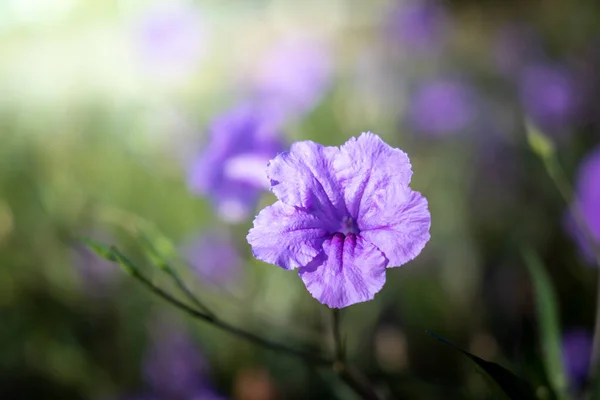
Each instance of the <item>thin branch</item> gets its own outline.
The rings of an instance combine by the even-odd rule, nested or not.
[[[300,350],[292,348],[280,343],[270,341],[250,332],[243,330],[221,320],[217,317],[197,310],[178,300],[152,283],[149,279],[142,275],[129,259],[128,259],[116,249],[112,247],[112,254],[117,258],[115,261],[119,262],[127,271],[130,275],[136,279],[156,295],[182,311],[193,317],[204,321],[216,327],[255,344],[271,350],[276,351],[300,358],[319,365],[330,365],[332,361],[317,355]]]
[[[333,368],[344,382],[358,394],[363,398],[367,400],[379,400],[380,398],[366,377],[358,370],[346,364],[344,344],[342,343],[342,339],[340,325],[340,309],[332,309],[332,331],[334,346],[334,357]]]
[[[175,268],[162,257],[148,237],[140,231],[139,236],[143,244],[150,253],[152,262],[169,276],[184,295],[199,309],[210,317],[215,318],[215,314],[204,304],[200,300],[197,296],[195,296],[183,282],[180,277]]]
[[[340,309],[332,309],[332,330],[334,346],[334,362],[344,366],[345,362],[345,356],[342,342],[341,338],[340,323]]]

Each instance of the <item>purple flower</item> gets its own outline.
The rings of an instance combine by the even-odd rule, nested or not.
[[[290,38],[282,41],[267,54],[255,79],[255,88],[260,100],[266,104],[275,113],[285,118],[291,114],[302,114],[311,110],[323,97],[331,82],[332,68],[332,61],[329,51],[322,43],[306,39]]]
[[[206,398],[217,398],[208,380],[208,365],[183,327],[168,318],[163,317],[155,319],[151,326],[151,346],[144,364],[144,375],[151,392],[153,398],[162,399],[185,398],[203,398],[201,397],[193,397],[203,393],[209,393],[215,396]]]
[[[429,240],[430,215],[425,197],[409,188],[412,172],[408,157],[403,151],[391,147],[369,131],[358,138],[352,138],[341,147],[326,147],[311,141],[295,142],[289,152],[282,153],[270,162],[267,171],[273,192],[279,200],[259,213],[247,237],[256,258],[289,270],[299,268],[299,275],[314,298],[332,308],[340,308],[372,299],[384,286],[386,268],[399,266],[415,258]]]
[[[440,79],[427,82],[418,87],[412,96],[408,111],[408,123],[416,130],[422,133],[436,136],[457,133],[466,129],[474,122],[476,112],[475,95],[467,85],[457,80],[447,79]]]
[[[238,222],[247,217],[257,202],[261,191],[267,189],[269,185],[265,172],[268,161],[284,148],[276,128],[276,124],[266,117],[263,111],[243,104],[216,119],[210,127],[208,142],[201,155],[191,163],[188,173],[188,186],[196,194],[209,196],[221,217],[230,222]]]
[[[569,128],[576,120],[581,107],[581,92],[575,77],[570,70],[562,66],[546,64],[535,64],[524,67],[520,79],[521,101],[527,115],[542,129],[549,132],[556,132]]]
[[[414,0],[406,4],[400,4],[392,11],[390,21],[390,36],[401,41],[403,45],[408,46],[411,50],[423,52],[435,51],[439,49],[447,38],[451,25],[450,18],[446,9],[437,0]]]
[[[198,277],[204,282],[219,286],[225,286],[236,281],[238,279],[241,272],[243,262],[231,238],[224,234],[217,234],[211,233],[198,236],[183,247],[183,255]]]
[[[156,4],[140,16],[135,35],[137,46],[146,66],[158,72],[170,75],[185,75],[193,71],[197,67],[198,61],[205,55],[206,41],[206,30],[205,25],[197,10],[189,5],[178,2],[162,2]]]
[[[596,240],[596,244],[600,244],[600,147],[598,147],[586,157],[579,168],[575,191],[575,204],[579,209],[580,212],[592,238]],[[567,228],[574,237],[583,253],[588,259],[593,260],[593,247],[588,238],[577,225],[573,217],[568,212],[567,217]]]
[[[588,331],[581,329],[576,329],[568,332],[564,335],[562,344],[563,356],[563,362],[567,376],[571,384],[575,388],[580,388],[585,382],[589,371],[590,361],[590,357],[592,349],[592,336]]]

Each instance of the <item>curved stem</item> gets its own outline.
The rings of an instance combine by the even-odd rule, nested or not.
[[[116,249],[112,248],[112,253],[118,263],[123,266],[130,275],[136,279],[156,295],[182,311],[193,317],[204,321],[216,327],[262,347],[300,358],[319,365],[327,365],[331,364],[331,360],[326,359],[314,354],[293,348],[286,345],[268,340],[262,337],[234,326],[216,317],[197,310],[178,300],[152,283],[149,279],[142,275],[129,259],[128,259]]]

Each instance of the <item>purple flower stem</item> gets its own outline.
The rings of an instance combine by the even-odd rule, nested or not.
[[[342,338],[340,326],[340,309],[333,308],[331,316],[332,324],[332,330],[334,346],[334,357],[333,368],[344,382],[364,399],[371,400],[377,400],[380,398],[367,378],[361,373],[357,369],[353,368],[346,363],[345,347]]]
[[[334,349],[335,359],[334,363],[341,365],[345,364],[345,351],[343,343],[342,344],[340,325],[340,309],[333,308],[332,311],[332,329],[334,345]],[[334,369],[336,368],[334,365]]]

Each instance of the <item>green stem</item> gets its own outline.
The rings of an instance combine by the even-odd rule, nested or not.
[[[343,365],[345,361],[344,351],[341,337],[340,322],[340,309],[332,309],[332,330],[334,345],[334,362]]]
[[[311,353],[289,347],[280,343],[270,341],[250,332],[243,330],[223,321],[214,315],[210,315],[192,308],[186,304],[175,298],[152,283],[149,279],[142,275],[129,259],[128,259],[116,249],[112,247],[112,254],[117,257],[116,261],[123,265],[128,273],[156,295],[182,311],[193,317],[207,322],[216,327],[255,344],[271,350],[276,351],[300,358],[318,365],[330,365],[332,361]]]
[[[172,279],[176,285],[182,292],[191,302],[208,316],[214,319],[216,318],[216,315],[195,296],[183,282],[178,275],[174,269],[169,265],[165,271]]]
[[[195,296],[183,282],[180,277],[175,268],[164,259],[157,250],[152,242],[143,232],[139,231],[137,235],[141,241],[143,246],[148,252],[151,259],[151,262],[168,275],[183,294],[198,308],[206,314],[214,318],[215,317],[214,313]]]
[[[344,346],[341,335],[340,322],[341,318],[339,309],[332,309],[332,331],[334,346],[334,361],[332,365],[334,369],[345,383],[364,399],[369,400],[379,400],[380,398],[366,377],[358,370],[350,366],[346,363]]]

